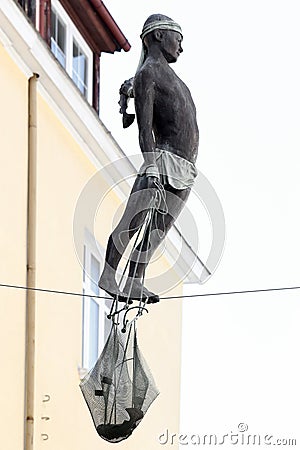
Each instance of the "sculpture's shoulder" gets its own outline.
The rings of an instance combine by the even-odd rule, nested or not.
[[[162,69],[160,63],[154,60],[149,58],[145,62],[141,68],[139,69],[134,78],[134,91],[136,92],[140,90],[144,90],[146,88],[154,88],[159,81],[161,77],[161,73]]]

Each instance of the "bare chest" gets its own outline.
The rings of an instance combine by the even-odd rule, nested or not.
[[[176,116],[180,120],[184,117],[190,119],[196,115],[195,106],[190,91],[183,81],[178,77],[172,69],[169,69],[161,72],[156,80],[155,101],[155,105],[159,111],[163,108],[164,114],[169,114],[173,116],[173,120]]]

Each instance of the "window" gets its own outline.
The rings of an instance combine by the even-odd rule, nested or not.
[[[58,60],[65,69],[66,67],[66,26],[62,20],[57,12],[52,7],[51,14],[51,49],[53,53]]]
[[[88,76],[87,78],[88,64],[88,59],[87,57],[75,39],[73,41],[73,60],[72,77],[74,82],[80,90],[85,97],[87,96],[87,84]]]
[[[100,254],[99,249],[90,233],[86,232],[86,236],[84,248],[83,269],[83,298],[82,303],[83,307],[82,311],[83,329],[82,354],[82,366],[88,370],[92,368],[104,346],[106,340],[110,331],[111,321],[106,318],[110,310],[111,300],[94,298],[93,296],[104,296],[105,292],[99,289],[98,282],[101,271],[101,262],[104,256]]]
[[[35,25],[36,15],[36,0],[18,0],[19,5],[22,7],[26,14],[31,20]]]
[[[80,91],[90,104],[92,104],[93,98],[93,53],[80,33],[58,0],[51,0],[51,50],[57,59],[64,68]]]

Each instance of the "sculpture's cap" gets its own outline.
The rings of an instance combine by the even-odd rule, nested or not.
[[[165,18],[165,15],[163,20],[154,20],[154,21],[149,23],[149,21],[150,17],[146,22],[143,28],[142,33],[140,36],[142,40],[143,40],[146,35],[153,31],[157,29],[164,30],[168,30],[175,31],[181,34],[182,36],[182,30],[179,24],[169,18]]]

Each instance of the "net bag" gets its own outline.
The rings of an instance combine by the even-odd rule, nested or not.
[[[135,321],[128,329],[125,334],[121,333],[117,324],[113,323],[109,336],[101,355],[93,368],[80,383],[80,387],[91,414],[96,429],[101,438],[112,443],[116,443],[128,438],[141,421],[148,409],[159,393],[149,369],[138,347]]]

